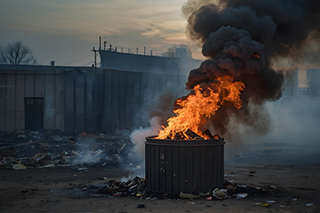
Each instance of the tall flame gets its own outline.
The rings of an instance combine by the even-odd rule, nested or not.
[[[207,119],[214,115],[221,105],[225,104],[227,102],[231,103],[235,108],[240,109],[242,106],[242,102],[240,98],[241,91],[244,90],[245,86],[243,82],[238,81],[234,81],[233,76],[224,76],[222,77],[217,77],[216,82],[211,84],[208,88],[204,89],[197,85],[193,88],[193,94],[188,95],[186,99],[177,99],[176,104],[180,107],[172,111],[177,115],[172,117],[167,120],[168,124],[169,125],[162,130],[159,130],[158,139],[174,139],[176,134],[183,134],[187,140],[191,138],[186,134],[185,134],[188,129],[205,138],[208,137],[202,133],[201,127],[206,123]]]

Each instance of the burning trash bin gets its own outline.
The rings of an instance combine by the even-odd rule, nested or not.
[[[178,195],[182,192],[196,194],[209,192],[216,188],[222,188],[224,183],[224,138],[214,139],[179,140],[173,139],[158,139],[155,137],[147,137],[145,144],[145,158],[146,186],[148,190],[159,193],[164,193]]]

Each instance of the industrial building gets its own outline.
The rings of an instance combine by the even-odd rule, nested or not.
[[[198,66],[182,68],[187,70],[184,75],[182,70],[176,66],[172,69],[161,65],[166,64],[177,65],[181,62],[179,58],[148,56],[119,53],[110,50],[109,54],[102,54],[101,67],[82,67],[54,66],[53,62],[51,66],[11,65],[0,65],[0,132],[10,133],[21,129],[36,130],[41,128],[46,129],[57,129],[71,133],[77,133],[81,132],[92,133],[102,132],[107,133],[113,133],[117,130],[134,128],[134,119],[140,120],[144,115],[138,115],[144,105],[153,100],[163,91],[173,91],[177,94],[183,94],[188,71]],[[158,63],[163,69],[149,69],[151,59],[153,66]],[[116,57],[123,60],[118,60],[118,68],[114,62],[111,67],[110,59],[115,62]],[[130,61],[139,61],[135,68]],[[120,66],[127,63],[129,66]],[[146,65],[142,66],[140,62]]]

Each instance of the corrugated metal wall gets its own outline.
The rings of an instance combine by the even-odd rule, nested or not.
[[[24,70],[20,68],[16,70],[16,66],[5,70],[0,69],[0,100],[1,105],[0,110],[0,132],[11,132],[17,129],[25,129],[25,98],[44,97],[44,129],[64,129],[63,121],[64,121],[63,99],[64,91],[61,83],[63,80],[63,73],[60,71],[32,70],[28,69]]]
[[[184,92],[184,85],[186,81],[186,76],[180,75],[152,73],[123,71],[91,68],[35,66],[0,66],[0,132],[10,133],[16,130],[25,128],[25,98],[43,98],[43,112],[44,114],[43,129],[57,129],[71,133],[77,133],[81,132],[92,133],[100,132],[109,133],[113,133],[117,130],[126,129],[130,129],[134,127],[134,120],[144,104],[157,97],[160,92],[165,90],[174,91],[178,94]]]

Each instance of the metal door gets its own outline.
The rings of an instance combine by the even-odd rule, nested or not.
[[[25,98],[25,129],[30,130],[38,130],[39,128],[43,128],[43,98]]]

